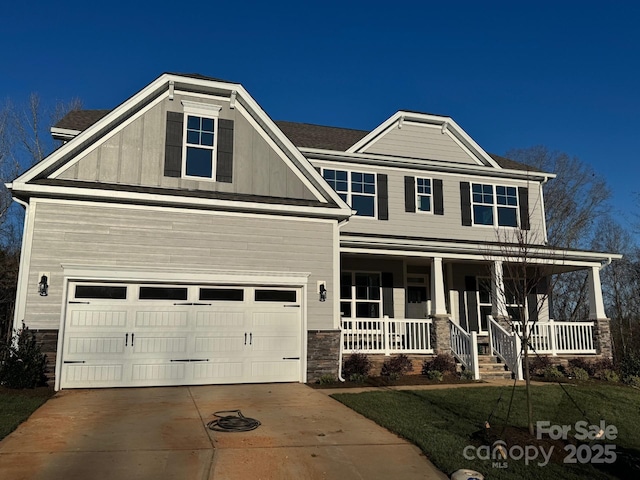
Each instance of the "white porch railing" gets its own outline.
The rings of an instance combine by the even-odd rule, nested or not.
[[[451,347],[453,355],[468,369],[473,373],[473,377],[476,381],[480,378],[479,371],[478,355],[477,336],[476,332],[467,333],[463,328],[449,320],[450,329]]]
[[[362,353],[382,353],[388,355],[394,353],[412,353],[429,354],[434,352],[431,343],[430,327],[432,323],[432,319],[392,319],[385,317],[380,319],[370,318],[341,318],[342,328],[343,352],[351,353],[355,352]]]
[[[523,380],[521,349],[521,344],[520,337],[514,332],[508,332],[501,326],[490,315],[487,317],[488,321],[489,336],[492,353],[498,356],[516,376],[518,380]]]
[[[594,322],[559,322],[551,320],[547,322],[537,322],[529,326],[531,329],[529,343],[536,353],[557,355],[560,354],[596,354],[593,335]],[[522,330],[522,325],[518,322],[514,322],[514,330],[520,334]]]

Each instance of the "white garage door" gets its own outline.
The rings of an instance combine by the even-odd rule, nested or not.
[[[62,351],[61,388],[169,385],[186,385],[228,383],[301,381],[302,320],[301,315],[301,290],[296,288],[229,286],[77,283],[70,282]]]

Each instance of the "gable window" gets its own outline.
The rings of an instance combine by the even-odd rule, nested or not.
[[[418,211],[423,212],[432,212],[432,194],[431,179],[425,178],[416,178],[416,206]]]
[[[503,226],[514,227],[518,227],[518,193],[516,187],[474,183],[471,185],[472,195],[471,201],[474,225]]]
[[[356,211],[358,216],[376,217],[376,175],[372,173],[344,171],[344,170],[323,169],[323,176],[329,185],[338,193],[340,197]]]
[[[215,161],[216,119],[212,118],[201,117],[193,115],[187,115],[186,128],[185,176],[191,176],[209,178],[213,178]]]

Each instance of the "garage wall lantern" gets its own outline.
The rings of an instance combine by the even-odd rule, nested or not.
[[[319,301],[321,302],[325,302],[326,300],[327,295],[327,291],[324,283],[321,283],[319,286]]]
[[[38,285],[38,292],[40,296],[48,296],[48,287],[49,289],[48,280],[48,276],[44,274],[43,273],[40,277],[40,281]]]

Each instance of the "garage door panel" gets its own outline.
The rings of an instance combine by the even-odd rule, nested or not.
[[[222,327],[243,327],[245,323],[245,312],[240,308],[232,311],[201,311],[196,313],[196,326],[199,328]]]
[[[290,330],[292,325],[297,325],[299,322],[299,311],[287,311],[283,312],[282,309],[280,311],[266,312],[263,311],[254,313],[252,316],[252,326],[257,327],[264,327],[270,329],[277,329]]]
[[[245,346],[243,336],[234,335],[228,334],[230,335],[206,336],[208,337],[201,336],[195,337],[195,352],[200,353],[213,353],[213,354],[221,352],[242,352]]]
[[[137,382],[169,383],[178,385],[183,383],[186,378],[186,370],[188,365],[181,363],[165,363],[166,359],[157,359],[159,363],[147,362],[134,363],[132,366],[132,374],[131,378],[134,384]]]
[[[63,382],[69,386],[80,386],[87,387],[104,385],[109,386],[123,382],[123,364],[97,364],[95,365],[65,365],[63,372]]]
[[[112,310],[103,309],[99,310],[75,310],[71,312],[71,317],[68,326],[80,328],[98,328],[103,327],[107,328],[122,327],[126,327],[127,315],[127,310]]]
[[[251,377],[257,381],[277,381],[274,379],[285,379],[285,381],[295,381],[299,374],[299,364],[295,361],[258,361],[254,362],[251,362]]]
[[[253,355],[271,352],[276,352],[283,355],[287,354],[289,356],[295,354],[299,354],[300,348],[300,338],[294,335],[288,336],[259,336],[255,335],[253,339],[252,352]]]
[[[133,344],[133,354],[158,354],[167,353],[171,354],[178,353],[187,353],[187,338],[174,336],[167,337],[163,336],[143,336],[140,334],[135,336],[135,340]]]
[[[69,355],[80,355],[84,357],[94,355],[98,355],[102,357],[112,355],[123,355],[125,348],[125,340],[123,334],[118,336],[107,336],[89,337],[85,336],[81,337],[72,336],[68,338],[66,352]]]
[[[232,360],[227,359],[223,361],[217,358],[215,362],[207,362],[197,363],[193,365],[194,370],[193,374],[195,383],[203,382],[222,383],[229,382],[233,380],[242,381],[243,377],[244,365],[244,361]]]
[[[185,310],[181,311],[137,311],[135,323],[136,328],[182,328],[187,327],[189,312]]]

